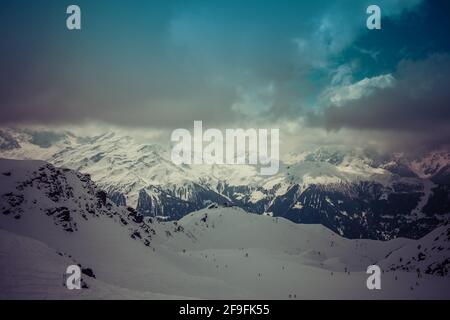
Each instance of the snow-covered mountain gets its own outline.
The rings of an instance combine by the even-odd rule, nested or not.
[[[0,298],[65,298],[146,298],[150,299],[173,298],[244,299],[357,298],[372,299],[407,298],[411,299],[450,298],[450,280],[448,276],[449,226],[443,226],[424,238],[417,240],[399,238],[391,241],[355,240],[346,239],[319,225],[300,225],[281,218],[250,214],[237,207],[224,207],[214,204],[205,209],[189,214],[176,222],[162,222],[151,217],[144,217],[131,208],[115,205],[88,176],[73,170],[59,168],[41,161],[0,160]],[[70,291],[65,288],[64,276],[67,265],[78,264],[83,268],[83,289]],[[383,266],[382,290],[371,291],[366,288],[367,266],[375,263]]]
[[[391,239],[400,236],[418,239],[450,219],[450,153],[442,150],[428,154],[420,158],[410,158],[397,154],[387,157],[379,157],[363,150],[338,147],[325,147],[286,156],[277,175],[270,177],[259,176],[257,168],[248,165],[240,166],[225,165],[221,166],[194,165],[176,166],[170,161],[169,149],[158,144],[142,144],[131,137],[112,132],[92,137],[80,137],[68,132],[9,129],[0,131],[2,139],[0,155],[6,158],[21,159],[43,159],[55,165],[70,168],[90,175],[116,204],[126,204],[147,216],[161,216],[169,220],[176,220],[192,212],[206,207],[211,203],[232,204],[254,213],[283,217],[298,223],[319,223],[348,238]]]

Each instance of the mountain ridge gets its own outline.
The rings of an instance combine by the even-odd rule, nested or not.
[[[370,158],[368,153],[361,149],[339,148],[320,148],[297,155],[291,154],[288,163],[281,163],[279,174],[266,178],[259,176],[255,167],[247,165],[239,166],[176,166],[171,163],[168,149],[156,144],[137,143],[133,138],[112,132],[84,139],[71,134],[39,134],[40,141],[48,135],[53,144],[46,144],[47,148],[37,147],[32,131],[3,130],[19,147],[0,151],[1,156],[22,159],[34,155],[59,166],[67,167],[87,173],[103,188],[116,203],[129,205],[145,215],[160,216],[170,220],[176,220],[189,213],[203,208],[212,203],[235,205],[255,213],[284,217],[298,223],[321,223],[332,230],[350,238],[390,239],[399,236],[419,238],[450,219],[450,195],[449,153],[442,151],[431,153],[422,158],[407,158],[396,153],[390,158]]]

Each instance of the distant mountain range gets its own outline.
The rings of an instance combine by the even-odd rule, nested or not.
[[[401,237],[418,239],[450,220],[450,153],[446,150],[438,150],[419,158],[410,158],[397,154],[387,157],[376,156],[364,150],[336,147],[318,148],[310,151],[286,156],[277,175],[269,177],[260,176],[256,167],[248,165],[218,165],[176,166],[170,160],[169,149],[157,144],[141,144],[131,137],[112,132],[92,137],[81,137],[69,132],[60,132],[4,128],[0,130],[0,157],[15,159],[41,159],[58,166],[73,169],[89,175],[102,188],[107,191],[109,199],[118,205],[127,205],[144,215],[166,220],[177,220],[190,213],[204,208],[214,203],[229,206],[237,206],[249,212],[277,217],[283,217],[296,223],[313,224],[322,224],[342,236],[354,239],[362,238],[386,240]]]

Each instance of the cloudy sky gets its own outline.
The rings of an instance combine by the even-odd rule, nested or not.
[[[240,127],[278,127],[282,129],[286,149],[325,144],[357,144],[398,151],[423,149],[439,147],[450,141],[450,37],[450,3],[445,0],[391,0],[365,1],[317,0],[313,1],[291,0],[215,0],[145,1],[131,0],[49,1],[3,0],[0,15],[0,125],[33,124],[53,126],[99,123],[124,128],[169,131],[179,127],[192,128],[194,120],[203,120],[207,127],[233,128]],[[67,6],[76,3],[82,8],[82,31],[67,31],[65,22]],[[366,7],[375,3],[382,8],[382,30],[369,31],[366,27]]]

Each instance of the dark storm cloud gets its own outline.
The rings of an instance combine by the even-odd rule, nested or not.
[[[293,0],[275,1],[248,0],[244,1],[168,1],[164,0],[102,1],[77,0],[82,10],[82,31],[69,32],[65,29],[66,3],[47,0],[31,1],[15,1],[5,0],[0,15],[0,79],[1,123],[24,122],[53,124],[64,123],[74,124],[86,120],[96,120],[119,125],[167,128],[191,125],[193,120],[201,119],[211,125],[225,125],[246,118],[282,119],[302,116],[305,102],[322,85],[308,78],[309,70],[316,68],[327,68],[333,58],[340,55],[365,30],[366,8],[370,1],[347,2],[328,0],[310,2]],[[386,16],[394,16],[417,7],[421,0],[404,1],[379,1]]]
[[[356,100],[349,101],[341,106],[332,106],[325,109],[321,115],[311,117],[313,123],[322,125],[329,130],[344,128],[372,130],[390,132],[390,140],[385,143],[402,143],[414,145],[426,143],[431,147],[450,143],[450,91],[449,87],[450,79],[450,56],[446,54],[441,55],[434,55],[424,60],[417,61],[407,60],[400,62],[397,71],[393,74],[396,80],[394,85],[386,88],[376,90],[374,93]]]
[[[394,75],[396,82],[394,86],[378,90],[373,94],[351,102],[347,102],[345,106],[327,108],[324,112],[324,120],[326,128],[333,129],[344,127],[376,129],[395,129],[411,131],[425,131],[450,123],[450,92],[449,88],[450,78],[450,57],[446,55],[435,55],[423,61],[402,61],[397,71]]]

